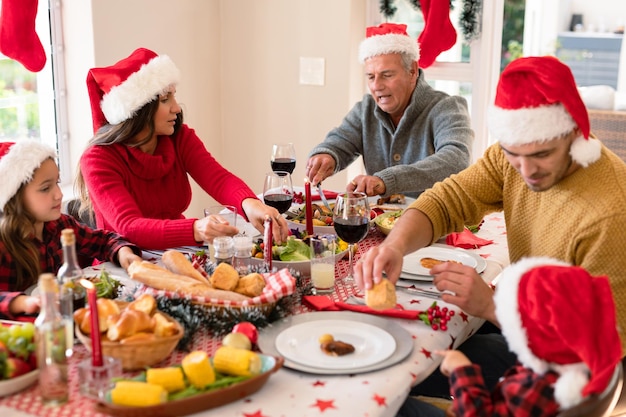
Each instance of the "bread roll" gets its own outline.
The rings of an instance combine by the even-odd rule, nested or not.
[[[365,297],[366,305],[372,309],[381,310],[395,308],[397,301],[395,289],[395,285],[388,280],[383,278],[382,281],[374,285],[370,290],[366,290]]]
[[[157,336],[162,337],[174,335],[177,331],[176,325],[171,321],[167,319],[164,315],[157,311],[153,316],[154,322],[155,322],[154,333]]]
[[[151,315],[155,312],[157,307],[155,298],[149,294],[141,294],[141,295],[134,300],[135,301],[130,302],[126,308],[133,310],[142,311],[147,314]]]
[[[125,309],[120,315],[118,320],[114,324],[110,326],[107,332],[107,336],[110,340],[117,341],[140,332],[152,332],[154,328],[154,320],[147,314],[141,311]]]
[[[163,253],[161,260],[168,270],[177,274],[188,276],[204,284],[209,284],[208,280],[201,272],[197,270],[184,254],[175,250],[168,250]]]
[[[223,290],[232,291],[236,288],[239,280],[239,275],[237,271],[230,264],[226,263],[220,263],[215,269],[213,273],[210,278],[210,282],[213,287],[214,288]]]
[[[106,332],[108,329],[107,317],[118,315],[120,312],[119,306],[113,300],[104,298],[98,298],[97,301],[98,316],[99,322],[99,328],[100,332]],[[74,321],[79,324],[80,331],[86,334],[91,334],[91,313],[89,308],[80,308],[74,314]]]
[[[247,296],[230,291],[226,291],[212,288],[209,285],[203,284],[192,278],[173,273],[165,269],[146,261],[135,261],[129,266],[128,270],[130,278],[146,285],[160,290],[164,290],[202,297],[209,298],[232,301],[243,301],[249,299]]]
[[[243,294],[250,297],[255,297],[261,295],[266,284],[264,277],[258,273],[252,273],[239,278],[236,288],[233,290],[237,293]]]

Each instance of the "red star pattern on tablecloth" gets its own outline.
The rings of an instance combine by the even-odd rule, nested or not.
[[[316,380],[312,385],[315,387],[324,387],[326,383],[327,382],[319,381],[321,380]]]
[[[373,400],[380,406],[387,406],[386,401],[386,397],[378,396],[380,395],[376,394],[373,396]]]
[[[426,357],[426,358],[430,359],[432,357],[432,353],[424,348],[422,346],[421,353],[423,353]]]
[[[469,315],[465,314],[462,310],[459,314],[463,321],[464,322],[468,322],[468,316]]]
[[[417,299],[413,299],[408,303],[413,304],[420,304],[421,302],[421,300]]]
[[[268,417],[264,415],[263,415],[261,411],[261,410],[256,411],[256,412],[251,414],[247,413],[243,413],[243,416],[246,417]]]
[[[318,399],[315,404],[311,405],[312,409],[314,407],[318,407],[320,410],[322,412],[329,408],[337,409],[336,408],[334,404],[334,400],[331,400],[327,401]]]
[[[456,340],[456,338],[451,335],[449,335],[451,339],[451,342],[448,348],[449,350],[450,348],[450,350],[454,348],[454,344]]]

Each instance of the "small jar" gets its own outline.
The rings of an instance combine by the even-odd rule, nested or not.
[[[234,245],[234,258],[233,265],[237,271],[241,274],[247,274],[249,271],[250,261],[252,253],[253,244],[251,236],[243,235],[240,234],[233,237]]]
[[[233,238],[229,236],[220,236],[213,239],[215,261],[217,265],[218,264],[225,262],[232,265],[233,263],[233,257],[235,254],[235,248]]]

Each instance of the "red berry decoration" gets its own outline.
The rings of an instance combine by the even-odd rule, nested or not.
[[[258,331],[256,327],[252,323],[248,322],[240,322],[233,327],[232,332],[235,333],[241,333],[247,336],[253,345],[256,345],[258,338]]]
[[[419,319],[436,331],[439,330],[446,331],[448,328],[447,324],[450,320],[455,314],[453,310],[450,310],[446,307],[440,308],[435,301],[426,311],[419,314]]]

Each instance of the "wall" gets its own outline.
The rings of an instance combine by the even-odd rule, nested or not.
[[[626,23],[626,2],[613,0],[598,0],[594,1],[582,0],[570,0],[569,8],[563,7],[563,15],[568,17],[567,24],[560,30],[568,30],[572,13],[583,14],[583,22],[586,30],[606,31],[613,32],[620,26],[623,28]]]
[[[85,85],[86,75],[90,67],[110,65],[142,46],[170,56],[183,73],[177,96],[183,106],[186,122],[197,131],[207,147],[222,164],[245,180],[256,191],[262,189],[263,174],[270,169],[269,161],[272,142],[291,141],[295,143],[298,160],[293,183],[302,186],[307,152],[322,139],[328,130],[338,124],[354,102],[361,98],[362,69],[356,60],[356,51],[351,48],[356,37],[361,38],[365,28],[365,0],[189,0],[174,2],[162,0],[63,0],[64,36],[68,90],[70,140],[72,149],[72,166],[76,166],[81,153],[92,134],[90,107]],[[326,61],[325,86],[299,85],[299,57],[323,57]],[[195,186],[192,204],[186,214],[195,217],[213,200]],[[327,188],[342,189],[348,181],[346,173],[327,180]]]

